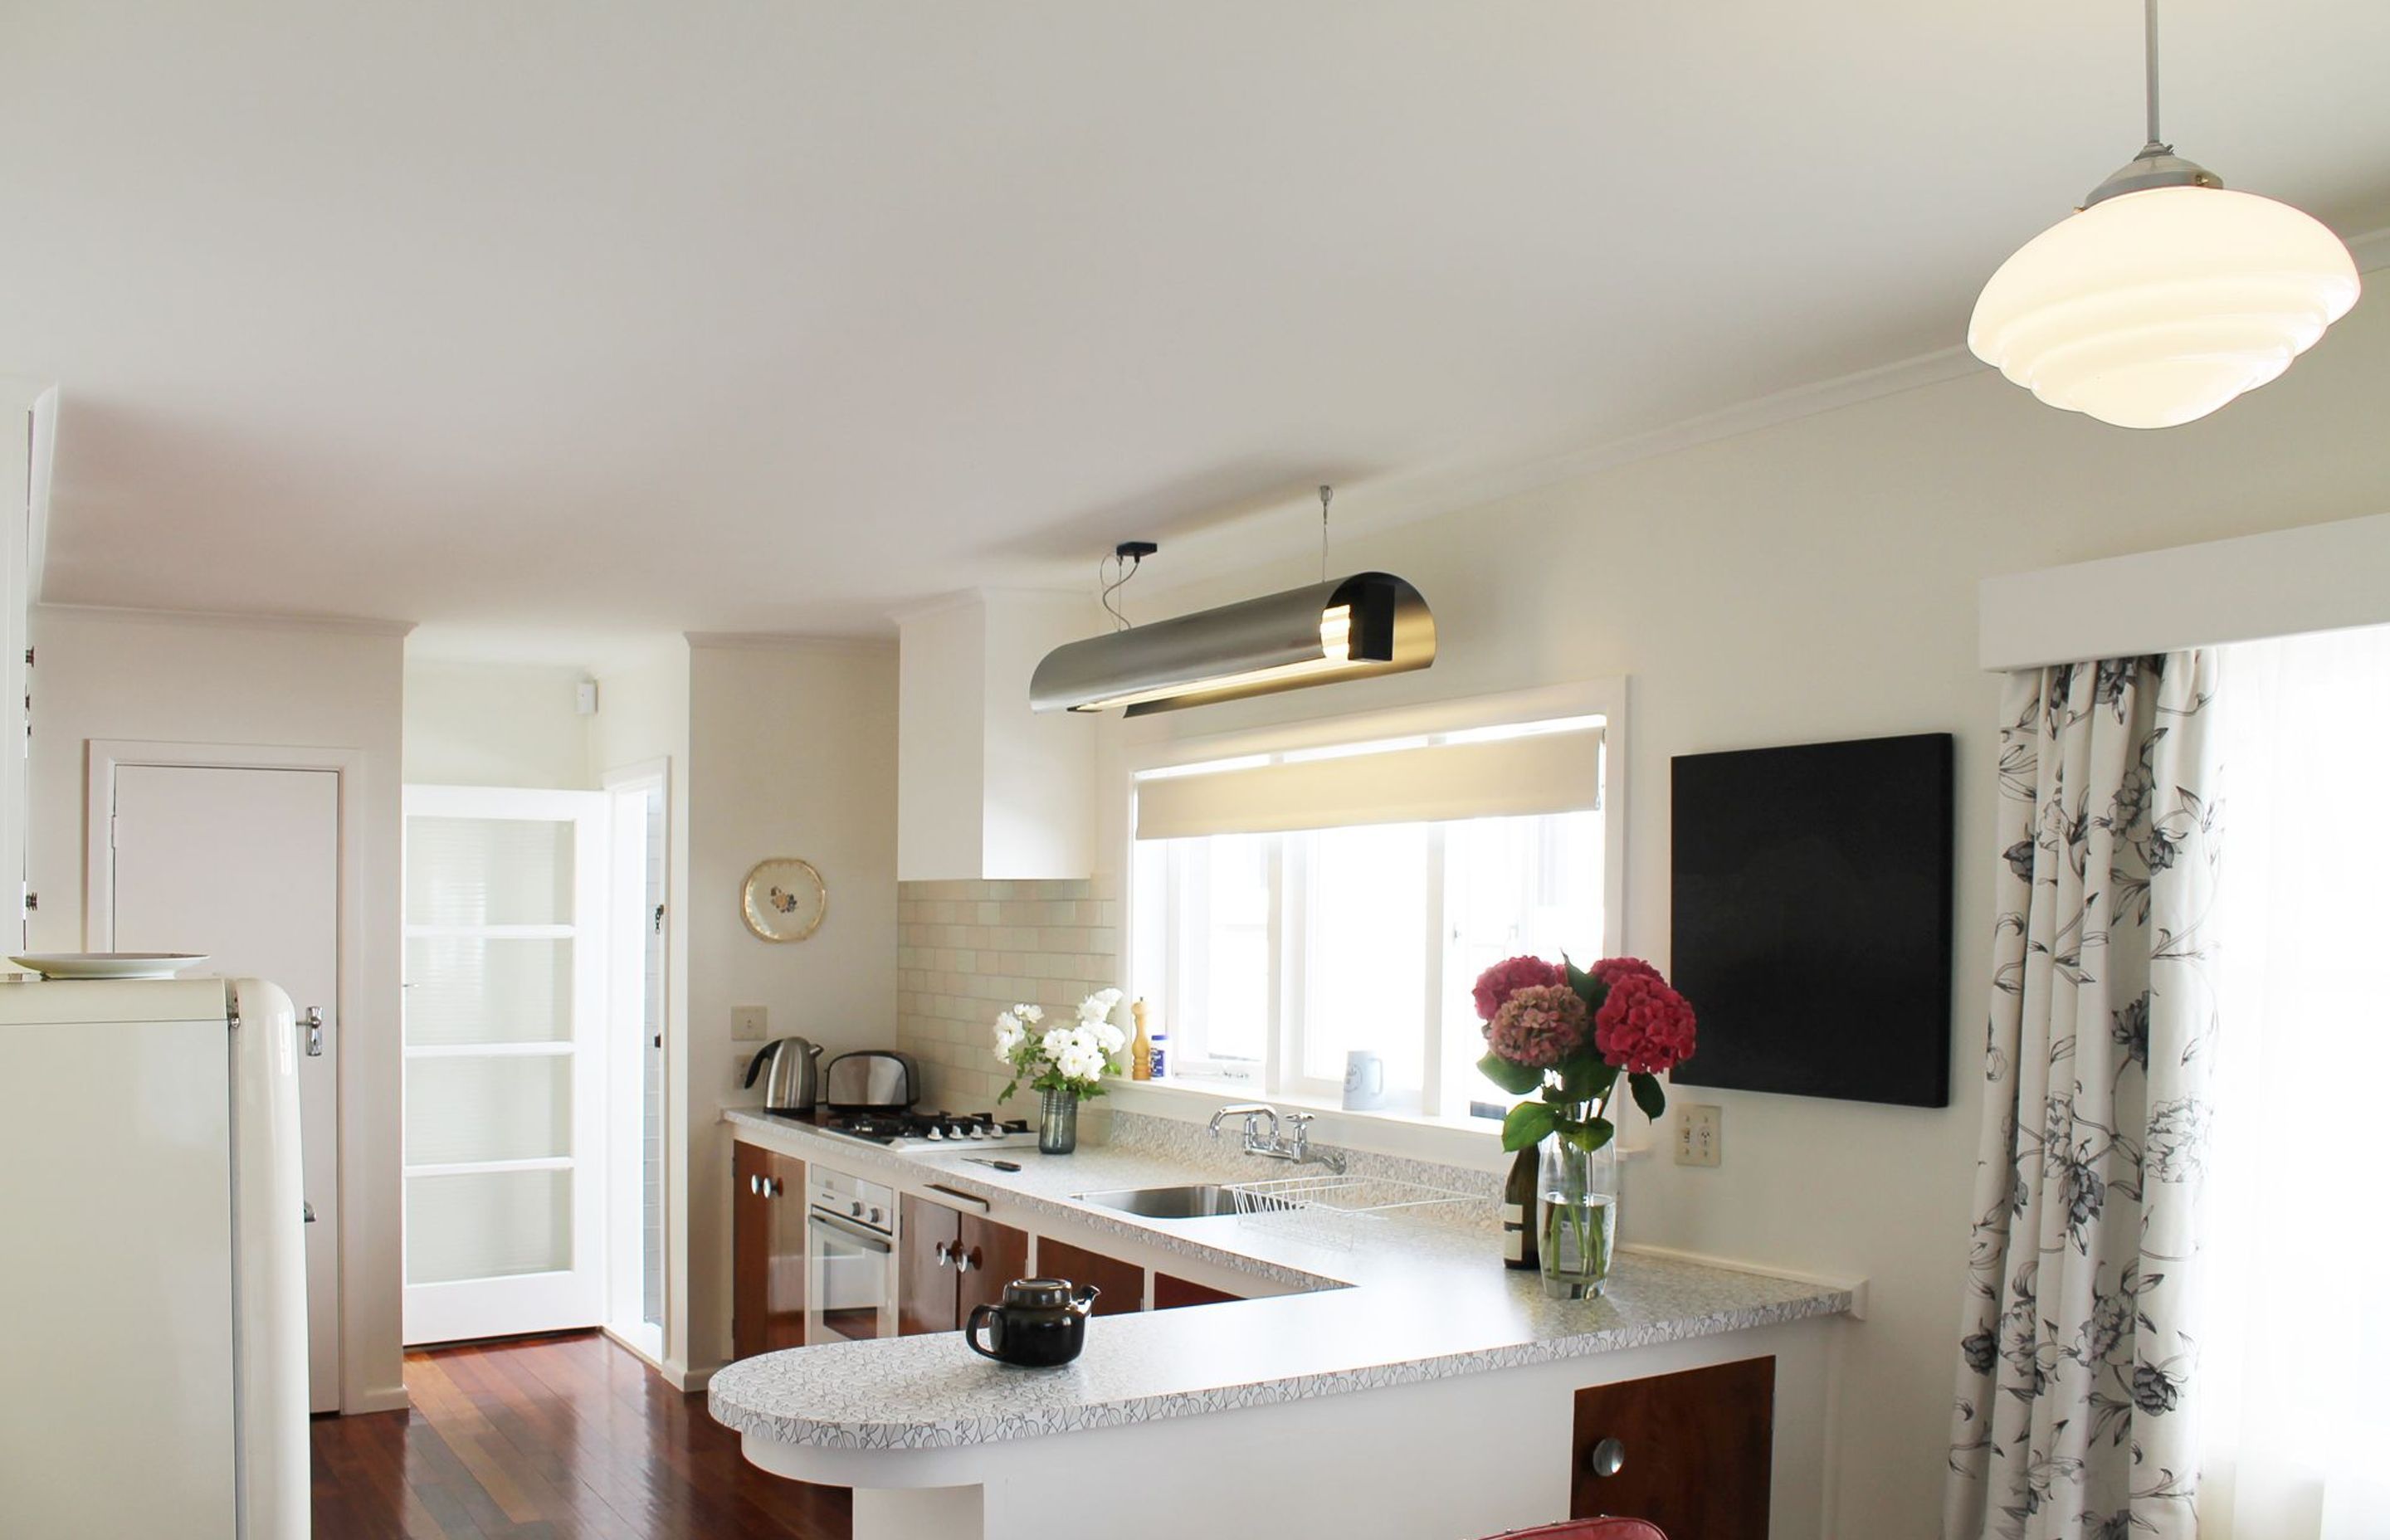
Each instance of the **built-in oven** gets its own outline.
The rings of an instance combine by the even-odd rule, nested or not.
[[[895,1236],[898,1202],[894,1188],[809,1161],[805,1309],[806,1344],[813,1345],[842,1340],[864,1341],[897,1334]]]

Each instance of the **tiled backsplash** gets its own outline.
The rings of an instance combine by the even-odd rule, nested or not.
[[[1122,940],[1116,879],[1095,879],[917,881],[899,884],[899,1047],[920,1062],[928,1104],[957,1111],[990,1110],[1008,1079],[993,1055],[996,1015],[1015,1002],[1038,1004],[1049,1013],[1067,1016],[1086,995],[1119,983]],[[1034,1118],[1034,1098],[1023,1106],[1023,1092],[1006,1107],[1008,1116]]]

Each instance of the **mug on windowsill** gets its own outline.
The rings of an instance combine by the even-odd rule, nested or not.
[[[1344,1110],[1363,1111],[1382,1110],[1387,1104],[1387,1086],[1384,1061],[1379,1054],[1366,1050],[1352,1050],[1347,1053],[1343,1090],[1342,1105]]]

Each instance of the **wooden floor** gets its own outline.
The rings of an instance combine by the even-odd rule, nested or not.
[[[413,1404],[408,1412],[317,1419],[312,1428],[314,1534],[320,1540],[357,1537],[542,1537],[646,1540],[702,1536],[717,1540],[850,1540],[852,1503],[845,1489],[808,1486],[767,1475],[742,1460],[736,1437],[707,1415],[703,1395],[675,1392],[635,1356],[605,1338],[590,1335],[409,1353],[404,1373]]]

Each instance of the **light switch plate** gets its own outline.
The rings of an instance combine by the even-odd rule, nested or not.
[[[732,1036],[734,1041],[759,1042],[766,1038],[768,1028],[768,1013],[766,1006],[733,1006],[731,1012]]]
[[[1722,1149],[1721,1130],[1722,1111],[1719,1106],[1703,1104],[1680,1106],[1677,1116],[1675,1161],[1679,1165],[1713,1167],[1720,1166]]]

